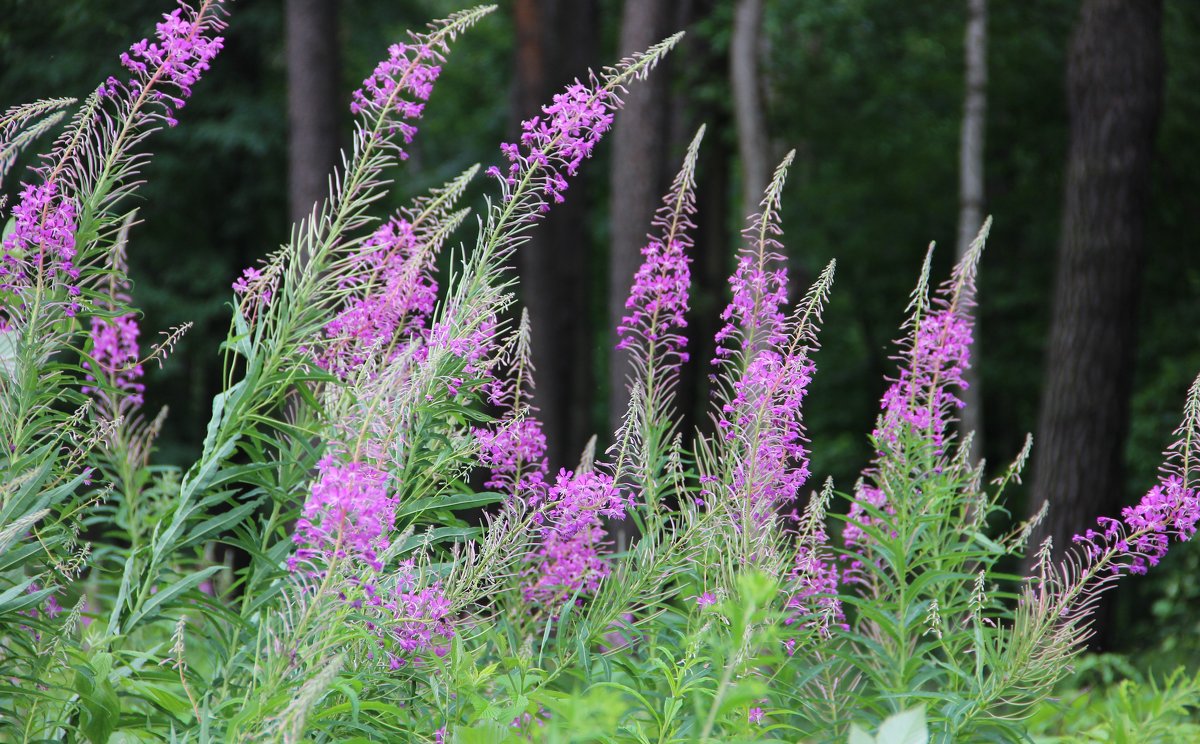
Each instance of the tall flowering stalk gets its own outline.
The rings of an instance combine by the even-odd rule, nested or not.
[[[691,142],[682,166],[651,223],[651,228],[656,231],[642,250],[643,262],[636,271],[625,306],[626,312],[617,328],[617,351],[627,352],[632,369],[629,384],[631,408],[613,446],[615,453],[614,473],[621,479],[630,460],[643,493],[643,501],[649,505],[657,505],[657,475],[663,464],[663,452],[674,428],[670,407],[681,366],[688,361],[686,330],[690,294],[693,215],[695,211],[695,168],[705,129],[702,125]]]
[[[958,394],[967,384],[963,373],[970,367],[976,268],[992,223],[988,220],[952,273],[930,301],[928,294],[928,279],[933,248],[927,252],[920,279],[909,306],[911,314],[905,326],[911,330],[898,358],[903,364],[882,397],[881,410],[871,437],[876,449],[875,457],[857,486],[842,536],[849,563],[845,578],[850,583],[863,583],[863,541],[869,539],[865,530],[884,528],[899,508],[918,510],[919,504],[895,504],[889,495],[894,476],[900,484],[911,469],[934,473],[944,466],[939,464],[946,454],[954,412],[964,405]]]
[[[661,232],[652,236],[642,251],[643,261],[635,274],[625,306],[627,311],[617,328],[618,338],[617,349],[630,352],[634,370],[634,384],[644,385],[647,402],[658,407],[668,401],[681,366],[688,361],[686,330],[691,278],[689,249],[694,245],[690,233],[695,227],[692,216],[695,212],[695,170],[699,149],[705,130],[701,127],[689,145],[683,165],[650,225]]]
[[[4,242],[0,270],[0,328],[8,334],[16,353],[14,369],[0,384],[0,406],[3,410],[5,440],[11,444],[10,454],[19,455],[47,434],[40,422],[51,422],[56,416],[23,392],[51,386],[51,380],[63,376],[60,370],[45,378],[43,372],[53,354],[71,341],[76,325],[69,320],[89,306],[99,273],[91,270],[109,248],[127,216],[119,204],[139,187],[138,174],[148,156],[137,147],[163,123],[174,124],[174,115],[224,43],[218,33],[224,26],[222,0],[203,0],[196,9],[182,2],[157,25],[154,40],[142,39],[120,58],[129,75],[124,81],[111,77],[87,99],[36,172],[39,183],[25,183],[14,211],[17,227]],[[126,322],[121,332],[101,346],[129,345],[133,330]],[[131,391],[140,382],[125,380]]]
[[[1022,711],[1041,698],[1040,691],[1049,688],[1064,677],[1072,659],[1079,654],[1092,634],[1090,622],[1098,601],[1124,574],[1140,574],[1159,562],[1169,549],[1171,538],[1184,542],[1194,537],[1200,518],[1200,490],[1196,486],[1200,468],[1196,450],[1200,439],[1200,376],[1190,385],[1181,425],[1176,429],[1174,442],[1165,452],[1160,478],[1135,505],[1124,508],[1120,519],[1101,517],[1097,520],[1099,530],[1089,529],[1074,538],[1076,546],[1060,563],[1053,563],[1049,538],[1038,550],[1035,573],[1024,581],[1009,631],[985,651],[989,666],[963,713],[964,717],[994,715],[1001,701]]]
[[[316,364],[343,380],[353,378],[365,364],[381,365],[396,361],[408,344],[424,342],[429,332],[429,320],[435,309],[437,298],[436,258],[445,240],[461,223],[467,214],[466,210],[453,211],[454,204],[478,169],[474,166],[455,179],[416,201],[376,229],[366,241],[336,269],[345,276],[337,283],[348,292],[343,306],[324,326],[316,351]]]
[[[717,334],[718,350],[714,362],[721,370],[718,393],[720,407],[717,420],[722,456],[721,473],[709,475],[706,493],[729,513],[737,538],[739,560],[748,565],[772,552],[777,533],[772,528],[782,507],[794,503],[810,474],[801,407],[816,368],[810,357],[816,347],[815,328],[833,279],[833,264],[824,271],[790,321],[784,314],[787,286],[778,215],[783,185],[794,153],[789,153],[778,167],[764,197],[761,212],[752,218],[735,272],[729,279],[734,297],[721,316],[727,323]]]

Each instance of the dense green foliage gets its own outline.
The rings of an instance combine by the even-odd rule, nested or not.
[[[486,185],[451,180],[491,154],[504,129],[511,29],[503,18],[483,19],[446,68],[403,172],[384,154],[362,155],[362,194],[328,207],[329,223],[288,234],[282,201],[284,128],[279,9],[251,2],[235,8],[226,51],[184,113],[184,126],[158,134],[138,197],[109,214],[102,189],[86,197],[80,237],[95,258],[125,245],[124,214],[139,208],[128,249],[133,306],[144,310],[143,333],[195,322],[163,369],[149,372],[147,411],[173,408],[151,466],[145,429],[131,426],[113,446],[103,416],[77,407],[85,374],[72,352],[92,353],[72,320],[47,320],[55,350],[5,352],[6,393],[22,413],[2,490],[0,610],[10,682],[0,695],[5,715],[20,710],[26,738],[74,729],[87,740],[141,736],[431,739],[445,725],[459,741],[507,741],[519,734],[550,741],[832,740],[891,742],[906,725],[942,736],[1018,737],[1029,706],[1034,735],[1104,741],[1178,737],[1195,709],[1196,678],[1162,668],[1159,683],[1126,665],[1086,662],[1077,681],[1060,680],[1079,648],[1086,616],[1024,616],[1016,597],[1058,596],[1080,578],[1066,567],[1038,592],[1009,572],[1024,550],[1015,468],[980,471],[961,454],[912,431],[891,443],[868,437],[885,375],[895,375],[892,339],[927,237],[951,243],[961,35],[959,17],[866,0],[816,5],[788,0],[768,13],[772,134],[798,146],[786,205],[779,214],[798,273],[821,280],[799,306],[818,318],[829,283],[821,267],[839,261],[806,419],[814,473],[832,475],[839,488],[816,499],[798,535],[774,524],[759,554],[725,549],[747,535],[746,523],[698,498],[711,477],[735,490],[731,463],[753,456],[710,435],[679,445],[656,402],[618,445],[612,477],[643,495],[631,513],[644,538],[613,558],[612,574],[598,587],[530,611],[522,589],[542,510],[515,506],[481,487],[470,426],[500,423],[469,360],[449,350],[402,382],[426,396],[416,403],[368,377],[339,381],[309,363],[308,348],[352,292],[329,277],[352,277],[351,258],[382,214],[401,204],[427,219],[431,246],[475,225],[451,203],[479,205]],[[1057,98],[1071,2],[995,8],[988,189],[998,222],[981,282],[980,349],[990,459],[1010,461],[1035,417],[1041,345],[1057,220],[1065,115]],[[406,446],[386,456],[400,509],[386,559],[393,582],[444,588],[460,626],[443,647],[398,671],[379,668],[361,607],[336,601],[331,586],[356,586],[365,569],[349,560],[319,555],[308,578],[284,568],[321,453],[347,445],[339,426],[378,405],[397,417],[383,425]],[[1200,24],[1195,6],[1168,2],[1168,99],[1156,193],[1129,470],[1139,492],[1152,478],[1163,442],[1178,422],[1178,398],[1200,365],[1200,270],[1189,253],[1199,211],[1188,208],[1200,150],[1190,139],[1200,65],[1189,51]],[[38,3],[2,0],[11,22],[0,33],[0,101],[25,100],[12,91],[81,95],[95,85],[97,49],[119,51],[147,15],[137,4],[64,4],[53,34]],[[500,317],[495,365],[520,359],[510,260],[534,206],[519,199],[484,203],[478,244],[440,258],[446,291],[435,317],[459,341]],[[850,486],[868,461],[900,513],[867,507],[869,590],[843,592],[847,629],[797,619],[797,550],[830,519],[836,535],[860,492]],[[1153,627],[1175,662],[1195,654],[1189,602],[1200,596],[1194,546],[1180,546],[1124,607],[1122,623]],[[365,2],[347,10],[347,78],[358,81],[398,30],[450,9],[448,2],[384,8]],[[241,268],[268,254],[277,270],[276,301],[230,300],[228,286]],[[815,352],[815,322],[792,321],[793,346]],[[57,591],[69,612],[57,621],[28,615]],[[725,7],[695,29],[720,49]],[[723,82],[696,89],[697,108],[724,104]],[[52,359],[52,374],[13,393],[14,368],[32,375]],[[955,274],[952,305],[973,277],[972,262]],[[1058,681],[1069,713],[1040,699]],[[926,299],[918,291],[908,330],[916,334]],[[987,476],[1000,476],[1005,501],[986,495]],[[819,542],[831,561],[863,556]],[[720,307],[725,297],[698,297],[697,307]],[[931,273],[951,274],[942,250]],[[85,565],[86,580],[60,585]],[[3,186],[13,202],[19,177]]]

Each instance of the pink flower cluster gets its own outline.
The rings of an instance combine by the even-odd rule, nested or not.
[[[494,314],[489,314],[472,323],[472,328],[469,333],[459,335],[448,321],[434,324],[430,332],[428,345],[432,348],[442,348],[465,362],[461,372],[469,378],[489,378],[491,374],[490,366],[495,347],[495,336],[497,325],[497,320]],[[459,390],[467,381],[462,378],[456,378],[450,381],[450,393],[457,396]],[[460,323],[473,320],[460,315],[456,320]]]
[[[413,561],[403,561],[395,572],[386,578],[387,586],[381,586],[382,575],[366,580],[352,580],[352,595],[342,594],[341,598],[368,615],[367,629],[377,636],[379,648],[383,649],[390,669],[398,670],[419,654],[429,651],[440,657],[448,653],[448,640],[454,636],[451,605],[438,583],[422,586]]]
[[[716,336],[717,354],[714,365],[736,353],[730,342],[736,340],[740,342],[742,354],[751,355],[762,348],[779,345],[786,341],[786,320],[782,308],[786,307],[788,280],[778,242],[771,240],[761,256],[751,249],[743,249],[734,272],[729,281],[733,291],[733,299],[720,315],[725,324]],[[774,264],[779,264],[777,268],[770,268]]]
[[[271,276],[254,267],[247,267],[243,271],[241,276],[233,282],[232,288],[236,295],[249,299],[252,305],[265,307],[269,305],[275,293],[275,287]]]
[[[619,335],[618,350],[635,350],[642,347],[661,347],[667,358],[656,360],[656,367],[673,374],[689,359],[686,351],[687,339],[682,332],[687,326],[686,313],[688,309],[690,285],[690,260],[685,251],[692,243],[683,231],[667,245],[658,240],[652,240],[642,249],[643,261],[637,272],[625,307],[628,312],[617,329]]]
[[[921,320],[908,355],[909,363],[902,369],[881,400],[883,414],[873,436],[877,444],[894,444],[902,427],[907,426],[933,443],[939,453],[942,449],[953,411],[962,407],[964,402],[954,392],[968,387],[963,375],[970,366],[970,349],[972,342],[972,321],[970,315],[947,306],[943,298],[939,298],[940,308],[927,315]]]
[[[782,505],[793,503],[810,474],[802,414],[802,405],[816,367],[806,353],[794,353],[786,356],[772,350],[764,350],[751,359],[743,377],[734,382],[732,399],[723,406],[718,425],[726,440],[752,443],[746,458],[733,464],[732,493],[748,501],[749,517],[755,527],[769,520]]]
[[[842,580],[848,584],[861,583],[865,581],[863,573],[864,566],[862,554],[865,535],[864,528],[877,527],[881,525],[882,521],[868,512],[863,505],[869,505],[890,515],[895,515],[895,507],[888,503],[887,494],[875,486],[864,483],[858,487],[847,515],[847,522],[842,532],[842,538],[845,549],[859,557],[849,555],[843,556],[849,563]]]
[[[162,83],[170,84],[177,91],[172,94],[159,89],[153,90],[150,95],[164,107],[166,122],[171,126],[176,126],[175,112],[184,106],[192,91],[192,87],[209,68],[211,62],[223,47],[224,38],[211,35],[225,26],[208,8],[220,4],[223,0],[205,0],[199,13],[181,1],[177,9],[163,16],[163,22],[156,24],[156,42],[144,39],[135,43],[120,59],[123,66],[134,75],[125,85],[111,76],[100,89],[101,95],[116,96],[124,86],[132,100],[138,98],[146,87]]]
[[[381,226],[364,243],[355,259],[362,273],[348,282],[360,291],[324,328],[325,341],[317,359],[317,365],[345,380],[369,359],[384,352],[383,361],[391,360],[400,349],[402,339],[423,337],[427,331],[426,324],[436,305],[438,285],[433,275],[433,255],[419,239],[409,222],[401,218],[393,218]]]
[[[13,228],[2,244],[3,255],[0,259],[0,291],[22,291],[37,276],[42,276],[45,280],[65,284],[70,300],[66,311],[68,316],[74,316],[79,309],[77,300],[81,290],[75,283],[81,273],[74,263],[76,255],[77,208],[73,201],[59,194],[57,184],[51,182],[40,185],[25,184],[22,189],[19,203],[12,209]]]
[[[503,143],[500,150],[510,162],[507,176],[503,176],[498,168],[493,167],[487,172],[505,180],[509,187],[516,186],[524,170],[541,169],[542,192],[558,204],[564,201],[563,193],[567,187],[566,176],[574,176],[583,160],[591,157],[595,146],[612,125],[615,111],[622,103],[616,94],[596,84],[586,86],[577,80],[562,93],[554,95],[552,104],[542,107],[543,115],[522,122],[521,144]],[[541,211],[548,211],[548,204],[542,203]],[[521,146],[528,150],[522,155]]]
[[[534,417],[507,421],[494,430],[479,427],[471,429],[479,445],[479,458],[482,465],[490,469],[491,475],[485,486],[496,489],[514,497],[532,492],[544,491],[548,467],[546,456],[547,441],[540,422]]]
[[[388,547],[395,524],[396,498],[388,495],[386,474],[370,465],[362,462],[343,463],[333,455],[325,455],[318,464],[318,476],[304,505],[292,540],[301,547],[289,561],[289,568],[296,570],[296,562],[319,553],[331,558],[339,558],[351,555],[357,557],[376,570],[383,569],[377,555]]]
[[[109,386],[124,394],[124,403],[117,408],[142,406],[145,385],[139,381],[145,372],[139,363],[140,353],[138,339],[140,330],[135,315],[129,313],[110,319],[92,316],[91,321],[92,358],[97,362],[94,368],[88,360],[81,364],[88,372],[86,378],[88,382],[98,382],[96,375],[100,375]],[[99,388],[86,386],[81,389],[86,394],[104,392]]]
[[[543,492],[535,490],[530,494],[530,505],[535,508],[542,508],[535,520],[540,526],[541,545],[530,558],[532,565],[527,574],[532,581],[523,592],[526,601],[547,605],[556,605],[576,595],[594,592],[610,569],[597,550],[604,539],[603,518],[623,519],[631,503],[630,497],[618,488],[610,476],[595,472],[573,473],[564,469],[560,471],[555,483]]]
[[[837,595],[839,582],[839,572],[834,562],[817,547],[826,545],[828,539],[822,529],[812,541],[799,547],[791,577],[793,593],[785,606],[794,613],[784,621],[789,625],[799,622],[806,622],[808,628],[816,628],[822,636],[829,637],[831,624],[835,622],[846,630],[845,617],[841,602]]]
[[[318,475],[296,525],[293,541],[299,546],[288,562],[289,570],[298,571],[300,562],[319,556],[330,564],[342,558],[356,559],[345,587],[338,594],[339,599],[367,616],[366,629],[374,634],[390,669],[397,670],[420,654],[431,650],[440,657],[448,651],[447,640],[453,636],[452,607],[439,583],[422,585],[414,561],[402,561],[395,572],[386,572],[379,555],[389,547],[395,527],[397,500],[387,492],[387,475],[369,464],[355,461],[347,463],[332,455],[326,455],[318,464]]]
[[[1127,561],[1114,561],[1112,570],[1115,574],[1124,568],[1135,574],[1145,574],[1150,566],[1155,566],[1167,554],[1171,535],[1184,542],[1195,535],[1200,517],[1200,495],[1196,488],[1186,486],[1182,478],[1177,475],[1170,475],[1163,478],[1145,494],[1138,504],[1122,510],[1123,521],[1106,517],[1097,520],[1102,532],[1089,529],[1082,535],[1073,536],[1074,541],[1083,545],[1089,558],[1094,560],[1110,550],[1125,557]]]
[[[410,122],[420,118],[441,69],[440,65],[444,60],[443,54],[420,36],[414,36],[414,44],[392,44],[387,58],[379,62],[371,74],[364,79],[362,87],[353,93],[350,111],[357,115],[372,115],[384,118],[388,134],[400,133],[405,144],[411,143],[418,129]],[[401,158],[407,158],[406,153],[401,149]],[[417,100],[407,100],[406,94]]]

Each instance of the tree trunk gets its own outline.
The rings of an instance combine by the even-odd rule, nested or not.
[[[730,73],[739,154],[742,170],[742,217],[756,213],[771,175],[770,151],[760,86],[759,57],[763,9],[762,0],[738,0],[735,11],[730,51]]]
[[[555,205],[518,251],[517,261],[521,276],[522,298],[530,314],[533,362],[537,370],[534,403],[539,409],[547,438],[550,467],[573,466],[595,426],[589,402],[595,398],[595,378],[592,365],[595,335],[587,320],[592,316],[588,260],[592,255],[587,226],[587,168],[571,181],[564,204]],[[515,106],[519,120],[533,117],[567,82],[584,76],[596,53],[597,0],[577,0],[569,4],[543,0],[516,0],[513,7],[517,39]]]
[[[956,252],[959,260],[965,255],[983,222],[984,185],[984,144],[986,119],[987,57],[987,0],[967,0],[968,18],[965,35],[965,95],[960,144],[960,205]],[[973,355],[977,366],[968,369],[964,376],[967,386],[963,393],[964,408],[961,412],[960,432],[974,434],[971,455],[974,460],[983,455],[983,413],[978,370],[979,344],[978,321]]]
[[[629,399],[626,383],[630,370],[630,354],[615,350],[617,327],[625,313],[625,304],[633,277],[641,262],[641,253],[653,214],[660,204],[666,180],[668,88],[666,72],[658,69],[646,80],[631,88],[614,123],[611,175],[608,314],[609,344],[609,431],[615,431],[626,411]],[[619,54],[623,57],[645,49],[666,35],[671,3],[666,0],[626,0],[620,29]]]
[[[1135,348],[1135,320],[1143,259],[1151,161],[1163,95],[1162,0],[1084,0],[1073,38],[1067,72],[1070,136],[1056,285],[1033,470],[1032,510],[1049,498],[1050,512],[1030,551],[1049,536],[1058,555],[1071,545],[1071,536],[1093,526],[1097,515],[1117,516],[1123,501],[1123,458]]]
[[[344,109],[340,91],[340,66],[337,25],[337,0],[286,0],[286,41],[289,137],[289,213],[293,221],[308,217],[316,203],[328,196],[328,179],[334,167],[340,163],[339,140],[339,119]]]

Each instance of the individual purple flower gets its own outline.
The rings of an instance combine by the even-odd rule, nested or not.
[[[225,40],[213,34],[225,27],[220,15],[221,0],[205,0],[196,11],[181,1],[178,8],[163,16],[163,21],[157,24],[155,40],[143,39],[132,45],[128,52],[121,55],[121,63],[133,75],[126,83],[110,77],[100,89],[102,96],[119,96],[123,89],[130,100],[137,100],[146,93],[163,106],[163,117],[169,126],[176,126],[175,113],[184,106],[192,92],[192,88],[222,48]],[[163,90],[164,85],[174,92]]]
[[[535,521],[539,526],[541,544],[530,558],[531,566],[526,575],[532,580],[523,593],[527,601],[545,605],[555,605],[575,596],[595,592],[602,579],[608,575],[609,567],[600,555],[599,549],[605,537],[603,519],[623,519],[631,503],[629,498],[608,475],[595,472],[574,473],[562,469],[555,483],[546,491],[544,504],[532,497],[530,506],[536,509]]]
[[[351,555],[356,556],[377,570],[382,569],[377,555],[388,547],[395,524],[396,497],[388,495],[386,474],[366,463],[353,461],[345,463],[329,453],[318,462],[318,476],[304,505],[293,535],[293,541],[301,547],[288,565],[294,570],[297,560],[325,553],[332,559]]]
[[[752,725],[760,725],[765,715],[764,710],[760,707],[751,707],[748,712],[748,723]]]
[[[69,299],[66,314],[73,317],[80,308],[75,298],[81,294],[77,283],[80,273],[74,262],[76,257],[77,208],[73,200],[60,194],[56,183],[49,182],[40,185],[24,184],[19,201],[12,210],[13,228],[2,244],[3,255],[0,259],[0,292],[22,292],[32,284],[41,283],[65,286]]]
[[[709,592],[705,592],[695,598],[698,607],[702,609],[717,604],[718,601],[717,596]]]
[[[555,95],[551,104],[542,107],[542,115],[523,121],[520,143],[503,143],[500,150],[510,162],[506,176],[493,166],[488,172],[504,181],[509,189],[516,187],[527,172],[535,171],[543,194],[559,204],[564,201],[563,193],[568,185],[565,176],[574,176],[583,160],[592,156],[595,146],[612,125],[614,113],[621,105],[621,99],[611,90],[602,86],[593,78],[587,86],[577,80],[562,93]],[[549,205],[543,201],[540,206],[542,212],[548,211]]]

